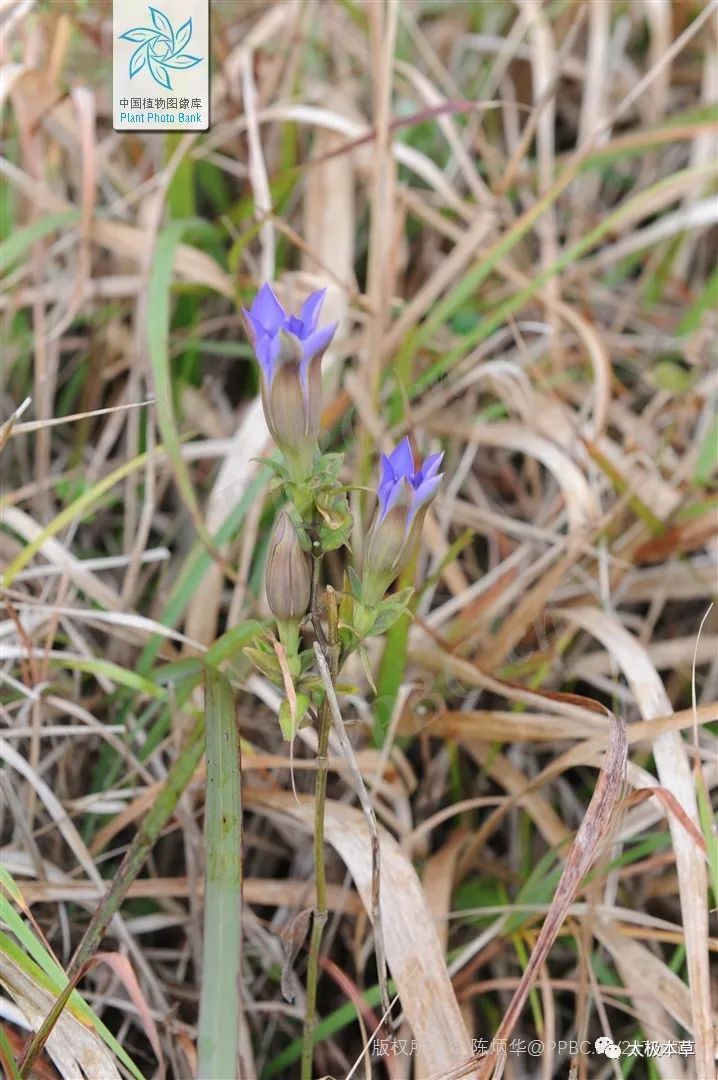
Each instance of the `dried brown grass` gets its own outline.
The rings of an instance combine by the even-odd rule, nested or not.
[[[160,664],[200,656],[224,632],[266,612],[260,581],[270,496],[255,459],[270,450],[237,309],[261,280],[276,279],[288,299],[327,284],[327,313],[342,322],[326,364],[327,419],[334,445],[348,451],[346,482],[370,484],[376,453],[408,431],[418,446],[446,449],[446,483],[427,524],[416,577],[422,589],[407,641],[391,637],[371,654],[379,704],[358,667],[341,707],[382,837],[381,910],[389,969],[413,1058],[371,1056],[380,1021],[372,947],[371,842],[338,741],[331,743],[329,928],[319,1007],[325,1018],[370,990],[369,999],[323,1034],[316,1059],[328,1075],[417,1076],[566,1076],[571,1039],[691,1039],[694,1055],[655,1058],[645,1076],[714,1076],[716,986],[708,965],[714,865],[718,670],[715,608],[696,638],[716,583],[716,163],[718,152],[716,4],[537,4],[291,3],[215,5],[212,130],[173,141],[110,130],[108,7],[8,1],[0,7],[4,217],[2,555],[5,585],[0,636],[4,827],[2,858],[60,963],[68,962],[122,855],[161,790],[202,699],[160,681]],[[295,802],[274,687],[233,660],[246,798],[244,1039],[251,1039],[257,1076],[294,1076],[303,1000],[301,946],[288,975],[296,1000],[285,1003],[279,988],[286,926],[311,903],[311,784],[316,736],[305,728],[294,752]],[[158,1072],[141,1009],[154,1019],[171,1075],[193,1073],[201,958],[203,768],[199,768],[107,935],[137,973],[142,1009],[110,970],[93,968],[83,991],[148,1077]],[[169,222],[197,213],[213,228],[184,236],[172,252],[174,318],[168,333],[170,401],[158,401],[147,292]],[[50,1004],[15,964],[4,984],[37,1027]],[[472,1039],[542,1038],[542,1056],[477,1057]],[[609,1075],[607,1060],[579,1054],[573,1076]],[[16,1047],[23,1015],[3,996],[3,1027]],[[380,713],[387,718],[384,746],[374,749],[366,730]],[[53,1045],[78,1043],[70,1014],[53,1033]],[[216,534],[245,498],[241,528]],[[87,1076],[118,1068],[88,1059]],[[361,522],[366,497],[357,489],[352,508]],[[197,531],[216,538],[205,560]]]

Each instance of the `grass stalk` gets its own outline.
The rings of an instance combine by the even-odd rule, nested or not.
[[[237,1075],[239,1048],[239,1029],[241,973],[241,929],[242,839],[240,747],[232,689],[227,679],[218,670],[208,667],[205,674],[206,696],[206,759],[207,767],[205,817],[206,859],[205,879],[203,964],[198,1033],[199,1077],[208,1080]]]

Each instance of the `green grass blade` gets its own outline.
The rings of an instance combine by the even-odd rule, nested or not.
[[[46,215],[22,228],[14,230],[0,245],[0,268],[3,273],[7,272],[16,261],[37,242],[52,232],[69,229],[80,219],[80,212],[76,210],[69,210]]]
[[[169,339],[171,308],[171,290],[174,277],[174,261],[177,247],[183,235],[190,227],[203,224],[197,219],[190,218],[171,222],[158,236],[155,248],[151,274],[148,287],[148,308],[150,315],[147,325],[148,354],[154,377],[157,403],[157,417],[162,440],[170,459],[179,491],[195,525],[198,534],[205,543],[211,546],[211,540],[204,526],[189,471],[181,453],[181,444],[177,428],[173,399],[174,390],[170,361]]]
[[[707,486],[718,467],[718,416],[715,415],[704,436],[699,449],[694,470],[694,480],[697,485]]]
[[[77,520],[81,520],[106,492],[144,465],[148,455],[143,453],[124,463],[84,492],[58,514],[30,541],[25,544],[0,578],[0,587],[9,588],[15,577],[32,559],[47,540]]]
[[[78,658],[66,657],[56,662],[64,668],[87,673],[99,678],[105,677],[140,694],[162,701],[167,701],[167,693],[155,683],[133,671],[123,668],[109,660],[90,658]]]
[[[167,626],[174,626],[182,616],[191,598],[202,586],[202,580],[212,564],[212,557],[203,544],[198,543],[193,546],[180,571],[160,615],[160,621]],[[212,539],[213,544],[218,547],[233,539],[238,533],[251,506],[260,495],[266,484],[266,478],[257,475],[249,484],[240,501],[233,507]],[[157,635],[149,639],[138,661],[136,671],[148,676],[163,641],[161,636]]]
[[[205,711],[207,780],[205,811],[206,868],[205,875],[203,976],[201,991],[198,1038],[199,1078],[206,1080],[235,1076],[237,1068],[241,970],[241,826],[240,749],[233,694],[228,680],[215,669],[208,667],[205,675],[206,693]]]
[[[402,615],[386,634],[385,646],[380,665],[377,682],[377,698],[375,704],[375,721],[373,733],[375,745],[379,747],[383,745],[391,719],[400,685],[404,677],[407,659],[408,637],[411,621],[410,615]]]
[[[709,875],[709,886],[713,894],[713,907],[718,906],[718,836],[716,830],[716,821],[704,780],[700,773],[696,778],[696,791],[700,824],[706,844]]]
[[[514,292],[471,332],[462,336],[458,345],[446,351],[440,359],[413,381],[408,393],[410,400],[416,399],[445,374],[474,347],[485,340],[553,278],[589,252],[626,219],[630,220],[640,206],[653,207],[655,199],[667,190],[672,190],[678,178],[685,179],[693,177],[698,181],[707,178],[707,169],[696,165],[661,180],[620,206],[572,245],[568,246],[550,266],[533,277],[527,286]],[[398,354],[395,367],[401,371],[409,370],[410,361],[441,325],[448,321],[484,282],[501,258],[508,254],[573,178],[573,170],[567,170],[546,195],[521,216],[494,245],[432,309],[431,315],[418,327],[408,334]],[[401,398],[395,394],[392,406],[392,419],[397,420],[401,414]]]
[[[62,995],[68,991],[63,1000],[72,1014],[87,1026],[93,1027],[109,1049],[136,1080],[144,1080],[143,1075],[121,1045],[81,996],[77,990],[73,989],[61,967],[9,904],[0,915],[0,920],[16,935],[17,942],[0,931],[0,958],[5,954],[14,958],[16,962],[34,982],[53,995]]]
[[[130,885],[136,878],[159,835],[171,817],[201,758],[204,745],[204,716],[196,721],[186,744],[169,773],[163,787],[142,823],[113,880],[108,893],[100,903],[90,922],[76,951],[68,971],[68,977],[72,978],[96,951],[113,916],[117,912]]]
[[[17,1067],[9,1041],[5,1033],[4,1029],[0,1026],[0,1063],[7,1080],[21,1080],[20,1074]]]
[[[317,1023],[312,1036],[313,1045],[317,1045],[356,1021],[357,1009],[353,1001],[348,1001]],[[286,1072],[289,1066],[300,1059],[302,1051],[302,1039],[298,1037],[269,1062],[263,1071],[263,1077],[267,1080],[271,1077],[279,1075],[292,1075]],[[378,985],[374,985],[361,994],[362,999],[373,1009],[381,1003],[381,992]],[[396,984],[390,980],[387,987],[391,996],[396,995]]]

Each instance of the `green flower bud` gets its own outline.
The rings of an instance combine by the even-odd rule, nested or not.
[[[302,549],[297,531],[287,512],[283,510],[278,518],[270,544],[265,574],[265,584],[268,603],[278,622],[299,622],[306,612],[310,602],[311,578],[308,557]]]

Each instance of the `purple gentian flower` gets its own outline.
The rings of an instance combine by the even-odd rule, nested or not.
[[[269,430],[285,457],[290,474],[294,480],[305,479],[310,473],[317,444],[321,414],[321,359],[337,328],[337,324],[316,328],[320,310],[327,289],[312,293],[304,303],[299,316],[287,314],[270,285],[265,283],[260,289],[250,309],[243,309],[249,334],[260,366],[263,404]]]
[[[409,523],[418,510],[432,500],[440,484],[442,476],[437,474],[444,455],[443,452],[429,456],[420,469],[416,470],[408,437],[405,437],[389,456],[382,454],[380,463],[381,469],[381,477],[378,487],[378,494],[381,520],[402,497],[405,480],[414,490],[408,493],[411,501],[409,513]]]
[[[369,607],[377,604],[389,586],[408,563],[413,553],[429,504],[436,494],[443,475],[438,473],[444,453],[432,454],[418,470],[415,466],[409,441],[406,437],[390,455],[381,457],[381,474],[377,492],[379,504],[368,535],[362,580],[362,601]]]

